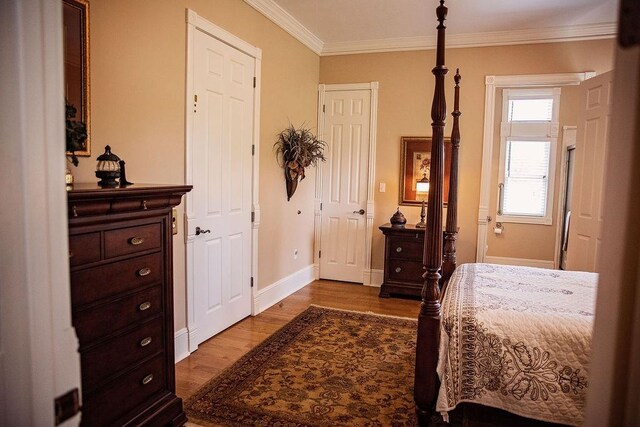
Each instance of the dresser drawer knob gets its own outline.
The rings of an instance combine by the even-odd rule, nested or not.
[[[402,248],[402,247],[397,247],[396,250],[396,252],[400,253],[400,251],[401,253],[403,249]]]
[[[140,346],[143,347],[147,346],[148,345],[152,342],[152,338],[150,336],[145,338],[140,341]]]
[[[141,206],[143,210],[147,210],[148,209],[147,205],[147,201],[145,200],[144,199],[141,203]]]
[[[396,273],[398,273],[402,271],[402,268],[401,267],[397,267],[395,270]]]
[[[151,269],[147,267],[144,267],[137,271],[138,276],[143,277],[148,275],[151,273]]]
[[[141,303],[138,307],[140,311],[144,311],[149,309],[150,307],[151,309],[151,303],[148,301],[144,301],[146,302]]]
[[[140,237],[132,237],[129,241],[130,244],[133,245],[139,245],[143,243],[144,243],[144,238]]]
[[[142,384],[145,385],[149,384],[153,379],[153,374],[150,374],[146,376],[142,379]]]
[[[69,251],[69,259],[73,258],[74,257],[74,253],[71,251]]]

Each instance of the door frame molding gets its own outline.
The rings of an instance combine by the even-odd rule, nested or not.
[[[491,178],[493,168],[492,157],[495,131],[494,126],[496,90],[500,88],[534,87],[541,86],[560,86],[579,85],[582,81],[595,76],[596,72],[580,72],[578,73],[542,74],[532,75],[486,75],[485,80],[485,101],[484,112],[482,166],[477,226],[478,225],[476,252],[476,262],[480,263],[485,262],[487,247],[487,237],[490,194]]]
[[[341,84],[318,84],[318,133],[320,139],[324,139],[324,129],[326,114],[323,110],[326,92],[341,91],[366,90],[370,91],[370,112],[369,145],[366,218],[365,233],[364,267],[362,280],[364,285],[372,285],[371,255],[374,212],[374,193],[376,154],[377,128],[377,111],[379,83],[375,81],[367,83]],[[322,199],[322,189],[323,166],[321,162],[316,169],[316,180],[314,206],[314,277],[317,281],[320,277],[320,267],[319,252],[321,248],[321,235],[322,213],[321,207]]]
[[[185,178],[186,184],[193,184],[193,118],[192,101],[194,97],[193,79],[194,63],[194,37],[196,31],[201,31],[250,56],[255,60],[254,75],[256,79],[254,92],[253,113],[253,129],[252,142],[254,149],[252,160],[252,208],[253,216],[251,242],[251,275],[254,284],[258,283],[258,243],[260,219],[259,194],[259,160],[261,65],[262,50],[248,43],[209,21],[190,9],[186,9],[187,37],[186,79],[185,102]],[[193,255],[194,231],[188,228],[189,221],[194,219],[193,204],[193,191],[186,194],[184,223],[186,251],[185,267],[186,279],[186,308],[188,339],[188,351],[192,352],[198,349],[197,341],[198,327],[194,311],[195,293]],[[256,303],[256,284],[251,289],[251,314],[255,315],[259,312]]]

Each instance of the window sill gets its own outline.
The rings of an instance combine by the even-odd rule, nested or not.
[[[496,215],[496,222],[507,223],[518,223],[522,224],[543,225],[552,226],[553,222],[551,217],[541,217],[519,216],[515,216],[511,215],[507,216],[503,215]]]

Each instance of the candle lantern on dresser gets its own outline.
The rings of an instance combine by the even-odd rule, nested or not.
[[[117,425],[178,426],[186,422],[181,399],[175,395],[171,211],[192,186],[135,185],[124,188],[101,188],[95,185],[76,184],[68,193],[69,231],[69,253],[71,280],[72,319],[79,341],[82,377],[82,425],[89,426]]]

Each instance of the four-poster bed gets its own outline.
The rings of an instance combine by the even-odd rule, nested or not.
[[[456,71],[455,80],[450,181],[446,225],[443,239],[442,231],[444,156],[444,133],[446,110],[444,78],[448,71],[445,65],[445,19],[448,11],[441,0],[436,12],[438,23],[434,95],[431,113],[432,135],[430,186],[424,245],[424,283],[421,294],[422,300],[418,320],[414,397],[419,425],[428,425],[435,410],[445,415],[461,403],[471,402],[544,421],[576,425],[582,421],[586,388],[587,365],[591,346],[591,335],[597,277],[594,273],[573,272],[484,264],[465,264],[456,269],[458,159],[460,140],[459,121],[460,73]]]

